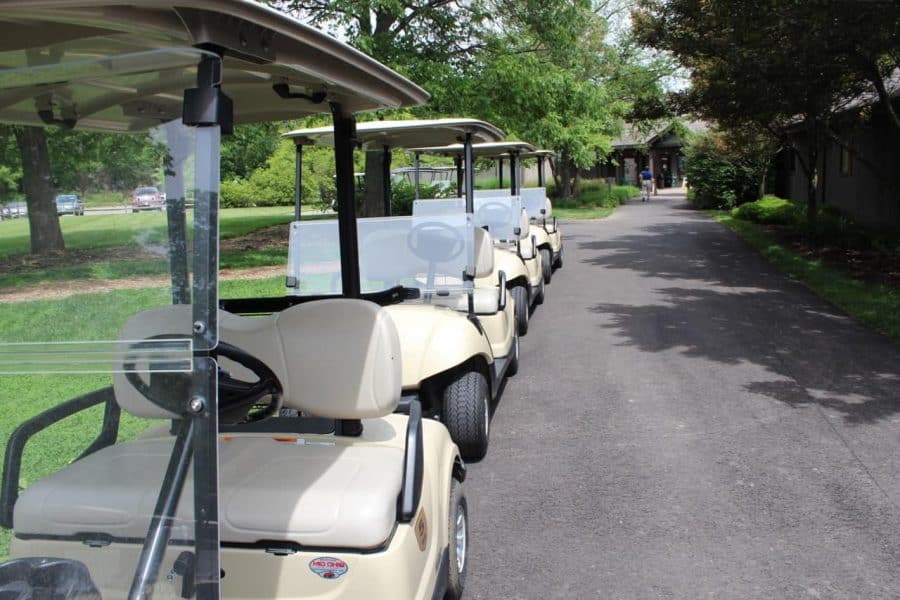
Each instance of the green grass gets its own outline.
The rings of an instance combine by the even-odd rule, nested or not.
[[[807,260],[776,242],[760,225],[737,218],[728,213],[712,212],[714,218],[730,227],[771,262],[790,277],[804,284],[820,296],[844,310],[849,316],[900,342],[900,290],[852,279],[834,271],[816,261]]]
[[[607,186],[606,182],[601,180],[586,180],[582,183],[580,192],[575,198],[565,199],[558,198],[553,200],[553,214],[559,218],[568,219],[598,219],[605,218],[614,212],[616,207],[639,195],[640,191],[632,186]]]
[[[120,192],[92,192],[83,196],[83,201],[86,208],[115,207],[120,207],[130,205],[131,201],[131,194]]]

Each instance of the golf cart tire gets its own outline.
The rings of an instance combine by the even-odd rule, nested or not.
[[[563,252],[561,247],[554,265],[556,269],[558,269],[562,268],[563,264]]]
[[[543,279],[541,279],[536,294],[535,292],[534,305],[537,306],[543,304],[545,297],[545,283]]]
[[[515,315],[516,329],[519,336],[526,335],[528,331],[530,307],[529,306],[527,289],[523,286],[516,286],[511,290],[515,308]]]
[[[505,374],[508,377],[514,376],[518,372],[519,366],[519,337],[517,333],[514,333],[513,345],[512,346],[512,351],[510,355],[510,359]]]
[[[485,376],[477,371],[467,371],[460,374],[447,385],[443,395],[442,420],[460,451],[463,458],[467,460],[479,460],[486,454],[489,440],[489,431],[490,391]]]
[[[464,556],[462,569],[458,568],[456,537],[456,517],[460,507],[464,515],[466,531],[466,546],[468,546],[468,513],[466,497],[461,483],[454,478],[451,482],[448,517],[449,565],[447,572],[447,585],[444,600],[458,600],[462,598],[467,573],[468,557]],[[468,547],[464,553],[468,556]]]
[[[542,266],[543,280],[545,284],[551,283],[553,265],[552,264],[552,252],[548,249],[545,248],[540,250],[540,253],[542,261]]]

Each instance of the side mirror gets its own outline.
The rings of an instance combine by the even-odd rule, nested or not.
[[[499,289],[498,306],[498,312],[502,312],[505,310],[507,302],[507,288],[506,290],[507,283],[507,279],[505,271],[501,270],[499,272],[499,280],[498,285]]]

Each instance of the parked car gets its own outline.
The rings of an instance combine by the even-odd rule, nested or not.
[[[78,216],[84,215],[84,205],[80,197],[74,194],[65,194],[56,196],[57,211],[58,215],[70,214]]]
[[[28,212],[27,207],[27,203],[24,201],[12,201],[5,204],[2,208],[2,218],[6,219],[23,217],[27,217]]]
[[[132,191],[132,211],[136,213],[142,210],[157,210],[162,211],[165,203],[165,198],[156,187],[139,187]]]

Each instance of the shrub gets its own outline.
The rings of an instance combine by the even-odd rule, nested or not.
[[[764,172],[763,163],[754,151],[750,151],[730,142],[726,137],[716,133],[710,133],[695,138],[686,150],[685,173],[693,190],[692,201],[697,208],[706,209],[729,209],[735,206],[758,198],[759,182]]]
[[[732,215],[740,219],[763,224],[798,225],[803,221],[804,215],[803,208],[793,202],[771,195],[766,195],[762,199],[744,204],[732,210]]]

